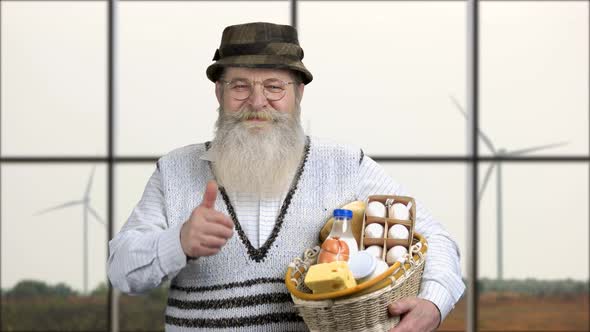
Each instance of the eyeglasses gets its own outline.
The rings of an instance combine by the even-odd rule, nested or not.
[[[255,85],[259,82],[263,88],[263,93],[266,98],[271,101],[276,101],[282,99],[286,93],[286,88],[289,84],[293,84],[297,82],[285,82],[279,79],[273,78],[262,81],[256,81],[252,82],[246,79],[236,79],[229,81],[219,80],[228,87],[230,97],[240,101],[248,99],[252,93]]]

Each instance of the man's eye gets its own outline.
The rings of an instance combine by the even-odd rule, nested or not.
[[[241,90],[245,90],[249,89],[249,85],[245,84],[234,84],[232,87],[232,89]]]
[[[266,89],[271,92],[280,92],[284,89],[279,85],[266,85],[265,88]]]

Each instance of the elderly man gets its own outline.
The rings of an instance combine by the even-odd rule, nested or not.
[[[312,76],[302,63],[303,54],[294,27],[265,23],[252,23],[227,27],[223,33],[220,48],[216,51],[213,64],[207,69],[207,76],[214,84],[219,106],[215,137],[211,142],[187,146],[173,151],[160,159],[140,201],[119,234],[110,242],[109,277],[114,286],[126,293],[141,293],[157,287],[167,280],[171,280],[165,320],[167,331],[297,331],[308,330],[294,308],[283,281],[283,276],[290,261],[315,245],[320,230],[334,209],[354,200],[364,200],[371,194],[404,194],[400,186],[387,175],[382,168],[358,149],[306,136],[300,124],[300,105],[305,85],[312,81]],[[416,229],[429,240],[429,252],[419,296],[398,301],[389,307],[390,314],[404,317],[394,331],[428,331],[436,329],[465,290],[461,278],[457,246],[446,232],[418,202]]]

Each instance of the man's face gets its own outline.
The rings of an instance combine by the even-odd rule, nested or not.
[[[303,84],[298,85],[290,84],[286,86],[284,92],[276,89],[276,85],[266,84],[271,94],[280,91],[281,100],[273,100],[266,97],[259,83],[254,84],[251,95],[238,93],[249,90],[241,88],[230,94],[230,88],[220,80],[216,84],[216,94],[220,104],[215,136],[210,150],[214,156],[213,168],[217,178],[221,185],[231,192],[268,193],[279,194],[287,191],[301,159],[305,142],[305,135],[300,123],[300,110],[296,96],[301,97],[303,92]],[[237,79],[260,82],[270,79],[278,79],[285,82],[292,82],[293,78],[289,71],[270,69],[227,68],[222,81],[229,82]],[[232,96],[241,96],[241,101]],[[299,89],[297,96],[294,89]],[[243,85],[236,85],[233,87],[243,87]]]
[[[249,97],[244,100],[239,100],[232,97],[228,85],[218,81],[216,84],[216,95],[222,109],[226,112],[235,112],[248,109],[254,112],[265,110],[275,110],[279,112],[293,112],[296,108],[296,98],[295,89],[298,89],[300,98],[303,96],[304,84],[290,84],[285,86],[285,95],[279,100],[274,101],[267,98],[263,92],[263,88],[261,83],[270,79],[277,79],[284,82],[293,82],[294,78],[290,71],[278,69],[244,68],[236,67],[229,67],[225,69],[223,81],[230,82],[241,79],[251,82],[258,82],[253,84],[253,90]],[[267,120],[255,117],[247,120],[248,121],[256,122],[261,125]]]

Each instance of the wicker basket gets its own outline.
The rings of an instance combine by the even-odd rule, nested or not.
[[[319,247],[306,250],[303,259],[297,258],[290,264],[285,277],[285,282],[299,313],[303,318],[310,331],[387,331],[397,325],[399,317],[389,317],[387,306],[399,299],[418,295],[427,249],[427,242],[419,233],[415,233],[408,258],[404,264],[397,262],[385,272],[372,280],[360,284],[352,288],[333,292],[314,294],[305,285],[303,281],[310,266],[316,263]]]

